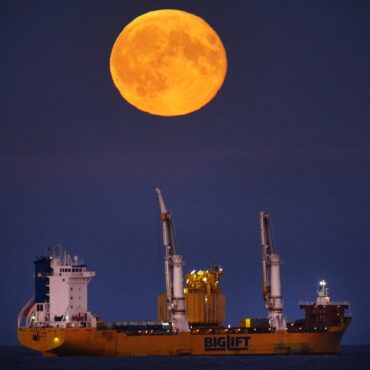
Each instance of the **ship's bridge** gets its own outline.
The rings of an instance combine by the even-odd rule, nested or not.
[[[35,260],[35,297],[29,301],[22,310],[18,319],[19,326],[24,318],[26,327],[37,326],[42,326],[63,327],[70,326],[74,327],[87,326],[96,326],[96,320],[88,310],[88,297],[87,286],[91,280],[95,275],[95,271],[89,271],[81,258],[77,256],[71,257],[65,249],[59,244],[48,248],[49,255],[45,257],[40,257]]]

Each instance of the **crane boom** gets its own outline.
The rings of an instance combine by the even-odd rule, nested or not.
[[[169,316],[173,329],[180,331],[188,331],[189,329],[188,323],[185,316],[185,308],[182,272],[183,262],[181,256],[177,255],[176,248],[176,244],[173,221],[172,214],[167,209],[164,202],[160,189],[156,187],[161,214],[162,227],[165,262],[165,273],[166,285],[167,307]]]
[[[165,246],[167,246],[169,255],[176,255],[176,243],[173,223],[172,218],[172,213],[167,210],[163,197],[159,188],[155,188],[158,195],[159,202],[161,213],[161,219],[163,226],[163,241]]]
[[[269,215],[267,212],[260,212],[260,226],[261,236],[262,258],[263,280],[263,295],[269,315],[270,325],[277,330],[286,330],[286,321],[283,315],[283,303],[281,293],[280,270],[280,259],[279,255],[275,253],[273,246],[272,230]]]
[[[167,307],[169,314],[170,321],[172,321],[173,317],[172,313],[173,289],[171,278],[172,268],[173,267],[171,257],[173,254],[173,250],[176,249],[175,244],[170,242],[171,238],[170,235],[173,235],[172,220],[172,215],[168,212],[163,199],[160,189],[156,188],[157,193],[160,207],[161,215],[160,215],[162,223],[162,233],[164,249],[165,263],[165,279],[166,287],[167,303]],[[170,231],[172,228],[172,232]]]
[[[270,261],[270,257],[273,252],[273,246],[271,226],[268,213],[266,212],[260,212],[260,230],[261,236],[262,258],[263,280],[263,295],[267,308],[268,305],[271,287],[270,284],[270,276],[269,278],[271,264]]]

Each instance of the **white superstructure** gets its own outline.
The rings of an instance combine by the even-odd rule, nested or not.
[[[60,245],[49,247],[50,256],[38,258],[35,262],[35,297],[28,302],[19,314],[18,321],[18,327],[25,318],[25,326],[28,327],[34,326],[41,327],[47,326],[52,327],[96,327],[96,319],[88,310],[88,284],[95,275],[95,271],[88,271],[86,266],[78,256],[71,257]]]

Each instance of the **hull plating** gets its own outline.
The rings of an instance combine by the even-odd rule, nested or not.
[[[94,328],[25,328],[18,329],[18,339],[24,346],[51,356],[71,356],[75,355],[96,356],[169,356],[192,355],[197,356],[208,355],[261,355],[284,354],[334,354],[339,352],[341,338],[351,320],[347,320],[339,326],[331,327],[325,332],[293,332],[255,333],[230,333],[226,332],[220,333],[180,333],[176,334],[162,333],[143,333],[129,334],[114,330],[98,330]]]

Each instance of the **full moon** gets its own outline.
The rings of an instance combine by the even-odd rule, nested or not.
[[[110,69],[113,81],[123,98],[138,109],[151,114],[163,116],[175,116],[188,114],[201,108],[213,99],[223,84],[227,69],[227,59],[225,50],[221,40],[215,31],[200,17],[183,11],[166,9],[149,12],[138,17],[126,26],[116,40],[113,46],[110,59]]]

